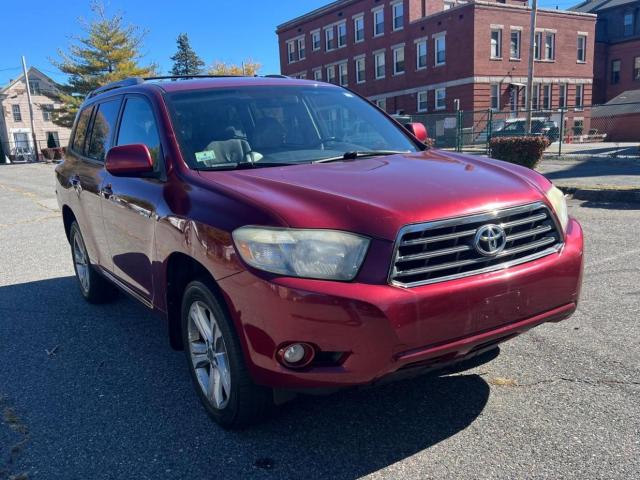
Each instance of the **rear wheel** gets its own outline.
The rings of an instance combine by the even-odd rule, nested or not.
[[[113,300],[117,294],[117,288],[95,271],[91,264],[87,250],[79,227],[76,221],[72,222],[69,236],[74,268],[82,296],[90,303],[104,303]]]
[[[205,281],[193,281],[187,285],[183,297],[181,313],[183,338],[189,369],[199,397],[210,417],[225,428],[238,428],[252,424],[265,417],[273,403],[271,390],[254,384],[249,375],[242,354],[241,346],[230,319],[217,298]]]

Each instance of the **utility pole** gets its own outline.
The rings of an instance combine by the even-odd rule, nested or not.
[[[24,56],[22,56],[22,61],[23,73],[26,86],[27,96],[29,108],[29,112],[31,129],[33,145],[35,155],[35,159],[38,160],[38,148],[36,135],[32,101],[29,82],[28,73],[26,66],[26,61]]]
[[[531,134],[532,116],[533,85],[534,71],[534,48],[536,32],[537,0],[532,0],[531,16],[530,23],[530,38],[528,64],[528,73],[526,89],[527,107],[526,124],[526,130],[527,134]],[[542,46],[538,44],[538,49],[542,48]]]

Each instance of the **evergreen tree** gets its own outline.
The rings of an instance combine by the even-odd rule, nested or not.
[[[104,6],[97,2],[90,5],[95,17],[90,22],[82,21],[85,35],[74,39],[75,43],[70,45],[67,52],[57,50],[61,60],[52,60],[53,65],[69,76],[68,84],[62,86],[57,99],[63,106],[54,112],[54,122],[68,127],[72,124],[79,106],[87,95],[93,90],[103,85],[129,77],[142,77],[155,75],[157,69],[155,65],[142,66],[138,63],[142,55],[141,50],[145,32],[140,30],[137,26],[125,24],[122,14],[118,13],[112,16],[107,16]]]
[[[174,63],[170,72],[171,75],[180,76],[197,75],[202,73],[204,64],[190,45],[188,37],[186,33],[181,33],[177,39],[177,45],[178,49],[175,55],[170,58]]]

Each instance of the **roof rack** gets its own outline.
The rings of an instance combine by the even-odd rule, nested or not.
[[[156,76],[140,78],[141,77],[131,77],[115,82],[110,83],[104,86],[98,88],[90,92],[87,98],[91,98],[111,90],[142,84],[146,81],[161,80],[197,79],[200,78],[219,78],[250,77],[246,75],[197,75],[178,75]],[[267,74],[265,75],[254,75],[254,77],[275,78],[291,78],[281,74]]]

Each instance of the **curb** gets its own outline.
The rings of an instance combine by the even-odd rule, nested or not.
[[[605,186],[599,187],[569,186],[557,185],[558,188],[568,195],[575,199],[582,200],[600,202],[640,203],[640,188],[629,188],[609,187]]]

